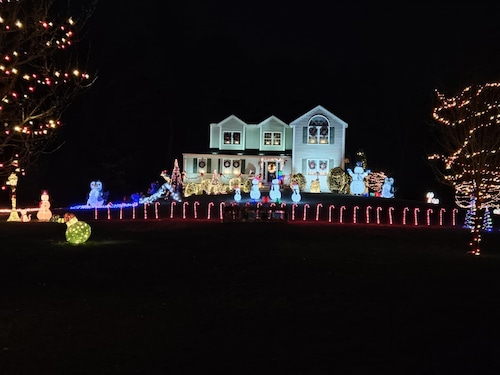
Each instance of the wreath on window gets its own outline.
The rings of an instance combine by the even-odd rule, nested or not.
[[[327,162],[325,161],[320,161],[319,165],[321,170],[325,170],[327,167]]]
[[[198,164],[200,168],[204,168],[206,165],[205,161],[203,160],[199,161],[199,164]]]
[[[224,162],[224,166],[225,168],[229,168],[231,164],[232,163],[228,160],[225,160]]]
[[[238,168],[240,165],[240,161],[238,160],[234,160],[233,162],[233,166],[234,168]]]
[[[312,160],[310,161],[309,162],[309,169],[313,170],[316,169],[316,161]]]
[[[320,132],[321,136],[326,136],[328,133],[328,127],[326,126],[322,126]]]
[[[314,126],[310,126],[309,129],[309,134],[312,136],[316,136],[317,134],[317,128]]]

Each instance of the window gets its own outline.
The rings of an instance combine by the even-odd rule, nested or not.
[[[264,132],[264,145],[269,146],[273,145],[274,146],[280,146],[281,144],[281,133],[279,132]]]
[[[306,165],[306,174],[309,175],[322,176],[326,176],[330,167],[329,166],[333,165],[333,161],[328,159],[306,159],[305,162],[306,162],[305,167]]]
[[[228,132],[224,132],[223,136],[224,144],[232,144],[239,145],[241,142],[241,132],[232,132],[226,131]]]
[[[307,143],[312,144],[330,144],[330,131],[329,124],[327,118],[321,115],[314,115],[310,120],[307,129],[307,133],[305,133],[307,141]]]

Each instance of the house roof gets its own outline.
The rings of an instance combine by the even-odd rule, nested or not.
[[[304,121],[317,114],[325,115],[327,117],[342,125],[344,128],[348,128],[348,124],[344,121],[330,112],[322,106],[318,105],[312,109],[291,122],[290,125],[292,127]]]

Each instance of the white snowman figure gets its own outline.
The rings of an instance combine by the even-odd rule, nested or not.
[[[384,179],[384,183],[382,187],[382,194],[381,194],[383,198],[394,198],[394,190],[393,186],[394,180],[392,177],[387,177]]]
[[[273,179],[269,194],[270,199],[274,201],[279,201],[281,198],[281,193],[279,185],[279,180],[277,179]]]
[[[354,173],[349,167],[347,170],[349,174],[352,178],[352,181],[350,185],[351,195],[363,195],[366,187],[364,181],[365,177],[371,172],[367,168],[366,172],[362,167],[362,163],[358,161],[354,169]]]
[[[49,199],[49,195],[47,191],[43,190],[41,195],[41,199],[38,212],[37,213],[37,218],[39,221],[46,222],[50,221],[52,214],[50,207],[51,205]]]
[[[235,186],[234,189],[234,200],[237,202],[241,201],[241,190],[239,186]]]
[[[250,198],[253,200],[259,200],[261,196],[261,193],[259,189],[259,179],[255,178],[253,178],[252,181],[252,186],[250,192]]]
[[[89,196],[86,204],[92,207],[100,207],[104,204],[104,199],[102,193],[102,182],[98,180],[96,181],[92,181],[90,184],[90,189]]]
[[[292,186],[292,190],[293,192],[291,198],[293,202],[299,202],[301,199],[300,189],[298,184],[297,183],[293,183]]]

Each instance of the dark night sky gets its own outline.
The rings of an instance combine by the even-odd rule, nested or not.
[[[347,123],[347,154],[353,156],[358,149],[366,151],[369,169],[384,171],[394,177],[401,198],[423,200],[428,187],[437,190],[444,187],[435,181],[426,162],[425,154],[435,88],[454,94],[472,82],[497,81],[500,77],[500,29],[496,20],[500,5],[441,5],[405,3],[395,7],[378,3],[369,5],[313,2],[258,4],[220,1],[213,5],[198,1],[175,2],[149,1],[147,7],[138,3],[120,7],[101,0],[90,24],[91,63],[98,77],[92,89],[80,97],[66,113],[63,135],[67,142],[57,153],[50,156],[24,183],[37,193],[43,188],[49,189],[54,204],[85,203],[91,180],[100,179],[114,202],[136,191],[145,191],[151,181],[159,179],[160,170],[172,168],[174,158],[182,159],[182,152],[205,151],[208,146],[208,124],[220,121],[233,114],[247,122],[259,122],[273,114],[287,123],[320,104]]]

